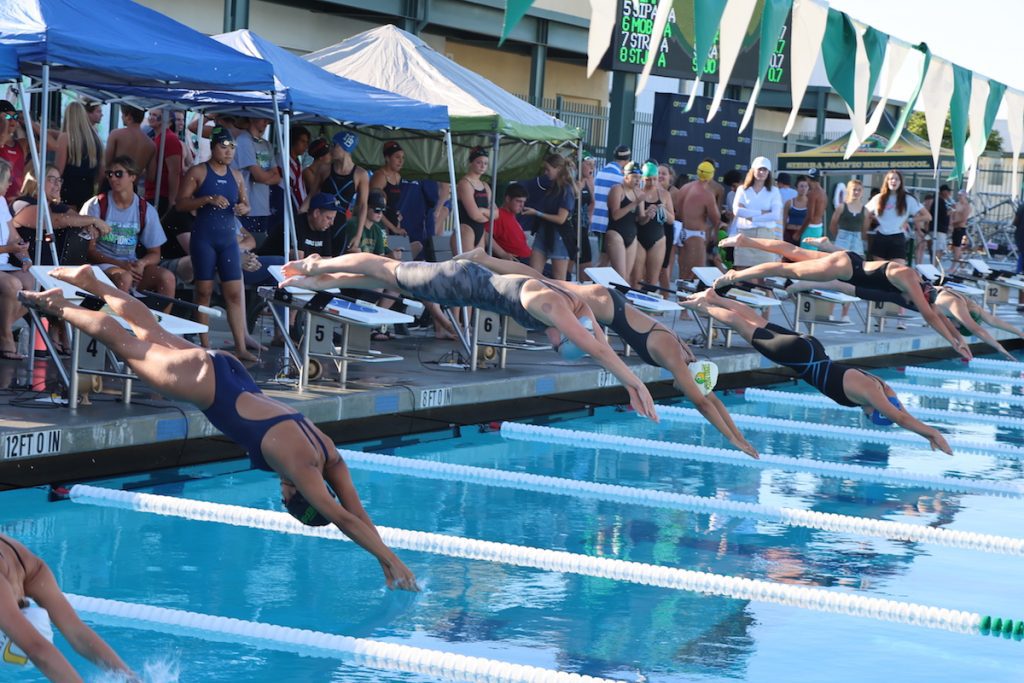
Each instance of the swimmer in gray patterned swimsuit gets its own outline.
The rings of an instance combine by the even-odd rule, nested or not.
[[[517,275],[498,275],[471,261],[421,262],[402,263],[384,257],[361,253],[323,259],[316,255],[284,265],[283,272],[289,278],[280,284],[318,290],[339,288],[398,289],[412,296],[448,306],[472,306],[509,316],[528,329],[545,329],[552,343],[563,336],[616,377],[628,391],[631,406],[639,414],[657,421],[653,400],[646,386],[623,362],[611,347],[599,326],[592,333],[579,320],[585,317],[594,319],[594,313],[580,298],[560,286],[537,278]]]

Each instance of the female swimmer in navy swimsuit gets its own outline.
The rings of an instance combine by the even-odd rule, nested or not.
[[[318,526],[331,523],[379,560],[389,588],[418,591],[415,576],[382,541],[371,519],[362,506],[347,467],[327,436],[297,411],[264,395],[241,364],[229,353],[204,350],[162,329],[148,308],[130,296],[98,281],[89,266],[55,268],[50,274],[102,299],[112,312],[130,324],[134,336],[106,314],[70,304],[58,289],[41,292],[22,292],[24,302],[63,319],[102,342],[127,361],[132,370],[150,386],[173,399],[188,401],[200,408],[215,427],[247,449],[253,466],[279,474],[283,502],[290,513],[304,524]]]

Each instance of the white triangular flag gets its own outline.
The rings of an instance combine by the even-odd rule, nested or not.
[[[782,136],[788,136],[794,125],[820,52],[825,30],[828,13],[828,7],[813,0],[794,0],[790,49],[790,87],[793,106]]]
[[[964,153],[966,157],[965,170],[968,178],[967,191],[972,190],[977,177],[977,164],[986,147],[987,139],[985,128],[985,114],[990,90],[987,78],[974,74],[972,78],[972,85],[968,111],[969,134],[964,149]]]
[[[616,21],[617,0],[589,0],[591,9],[590,26],[588,37],[588,53],[587,74],[588,78],[593,75],[610,46]]]
[[[1006,104],[1008,127],[1011,151],[1013,156],[1011,193],[1015,201],[1020,195],[1020,184],[1018,176],[1019,170],[1019,160],[1024,147],[1024,93],[1016,90],[1007,89],[1004,96],[1004,100]]]
[[[717,114],[743,42],[744,36],[758,0],[729,0],[722,17],[719,36],[719,81],[706,119],[709,123]]]
[[[655,63],[662,44],[667,39],[664,35],[666,26],[671,16],[674,20],[673,0],[660,0],[657,11],[649,44],[649,50],[643,70],[638,79],[636,91],[640,92],[645,88],[652,69]]]
[[[880,99],[864,129],[865,140],[869,138],[877,129],[882,119],[890,95],[903,66],[911,50],[909,46],[902,42],[890,37],[888,47],[879,82],[881,84]],[[914,73],[918,73],[921,67],[916,64]],[[920,55],[921,53],[913,51]]]
[[[936,175],[938,174],[939,160],[942,147],[942,136],[954,88],[953,77],[953,71],[951,63],[933,55],[919,99],[925,114],[929,141]]]

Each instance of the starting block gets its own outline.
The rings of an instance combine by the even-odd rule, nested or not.
[[[677,312],[683,309],[678,303],[645,292],[641,292],[631,288],[625,280],[612,267],[592,267],[585,269],[586,274],[596,283],[611,289],[617,289],[622,292],[630,304],[646,312],[653,313]]]
[[[726,296],[749,306],[760,312],[765,309],[780,307],[782,303],[778,299],[737,287],[731,289]],[[704,288],[713,288],[715,281],[724,273],[716,267],[706,266],[692,268],[695,277]],[[714,319],[708,316],[707,320],[706,347],[711,348],[714,335]],[[730,349],[732,340],[732,330],[727,328],[725,338],[725,347]]]
[[[794,329],[799,330],[799,323],[802,316],[808,325],[808,333],[814,336],[816,323],[834,323],[831,317],[835,305],[850,304],[862,301],[857,297],[828,289],[813,289],[798,292],[796,296],[796,308]]]

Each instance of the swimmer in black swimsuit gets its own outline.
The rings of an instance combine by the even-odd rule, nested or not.
[[[927,439],[932,448],[952,455],[952,451],[941,433],[911,416],[898,400],[894,391],[880,378],[848,365],[832,361],[819,341],[810,335],[803,335],[766,321],[752,309],[737,301],[720,296],[712,288],[691,296],[681,304],[706,314],[735,331],[756,350],[771,361],[793,370],[797,376],[840,405],[860,407],[876,424],[885,425],[894,423]]]
[[[616,377],[629,393],[631,407],[641,415],[657,421],[653,400],[646,386],[622,361],[610,346],[599,327],[592,332],[579,321],[585,317],[594,320],[594,314],[584,302],[559,284],[549,283],[534,277],[495,274],[480,265],[464,260],[437,263],[415,262],[403,263],[370,254],[349,254],[330,259],[322,259],[314,254],[302,260],[285,264],[283,271],[288,278],[280,286],[296,286],[314,290],[341,288],[398,289],[416,297],[447,306],[471,306],[510,316],[529,329],[545,329],[549,339],[556,344],[562,335]]]
[[[952,346],[963,358],[970,360],[973,356],[967,343],[947,320],[935,310],[922,289],[922,278],[913,269],[899,263],[884,261],[865,262],[862,257],[851,251],[826,252],[804,249],[779,240],[752,238],[741,234],[719,242],[719,247],[739,247],[760,249],[790,259],[789,263],[776,262],[764,263],[745,268],[741,271],[730,270],[717,279],[714,287],[720,291],[736,283],[772,276],[821,282],[837,279],[868,291],[888,292],[902,295],[922,315],[926,322]]]
[[[107,314],[70,304],[58,289],[41,292],[23,292],[24,302],[64,320],[100,341],[124,359],[135,374],[156,390],[176,400],[188,401],[201,408],[212,424],[248,450],[253,467],[275,471],[281,479],[282,500],[289,512],[303,523],[316,526],[333,523],[349,538],[378,558],[389,588],[418,591],[414,575],[382,541],[355,489],[347,467],[327,436],[292,408],[263,394],[239,362],[223,352],[209,352],[163,330],[143,303],[97,280],[90,266],[54,268],[51,275],[103,299],[112,312],[130,325],[134,336]]]
[[[0,534],[0,631],[8,637],[49,680],[74,681],[83,680],[51,641],[41,635],[25,615],[30,599],[48,613],[49,620],[56,626],[78,653],[103,669],[123,675],[128,681],[139,682],[138,678],[107,643],[80,619],[60,589],[52,572],[44,561],[14,539]],[[4,649],[3,658],[18,656]]]
[[[555,284],[583,300],[592,310],[598,323],[611,329],[648,365],[664,368],[672,374],[675,386],[713,426],[737,448],[753,457],[758,458],[757,450],[748,442],[732,420],[726,408],[714,393],[704,394],[698,386],[688,367],[696,358],[687,345],[670,329],[631,305],[623,294],[616,290],[599,285],[583,285],[559,280]],[[489,256],[484,249],[477,249],[455,258],[475,261],[495,273],[524,275],[540,279],[544,276],[524,264]]]

